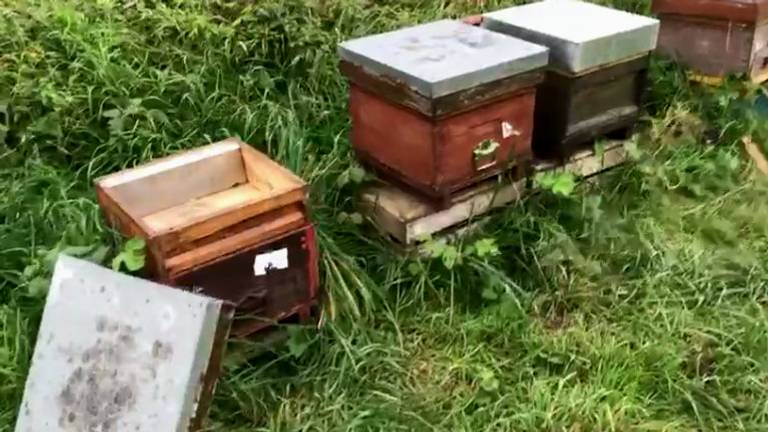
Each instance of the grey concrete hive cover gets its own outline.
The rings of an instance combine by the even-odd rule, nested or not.
[[[114,272],[91,263],[62,255],[57,262],[46,303],[15,432],[178,432],[194,430],[207,409],[207,399],[212,391],[211,372],[217,367],[231,316],[231,308],[220,301]]]
[[[547,66],[549,49],[541,46],[452,20],[443,20],[430,23],[348,41],[339,45],[339,55],[343,59],[377,74],[397,79],[425,96],[435,98]]]
[[[659,28],[658,20],[576,0],[547,0],[539,2],[505,9],[485,14],[484,26],[489,29],[544,45],[550,48],[550,63],[553,68],[573,73],[578,73],[653,51],[656,47]]]

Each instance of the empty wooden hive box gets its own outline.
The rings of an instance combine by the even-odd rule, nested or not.
[[[314,230],[307,216],[305,182],[249,145],[235,139],[228,140],[181,153],[98,179],[96,185],[99,201],[108,221],[126,236],[137,236],[146,240],[148,257],[147,270],[154,279],[166,284],[200,290],[205,294],[235,303],[239,317],[252,317],[233,324],[233,335],[244,335],[257,331],[275,321],[294,315],[306,318],[317,298],[317,256]]]
[[[653,0],[652,10],[661,20],[658,51],[693,70],[698,75],[720,78],[732,74],[747,74],[754,82],[761,82],[768,79],[768,11],[768,0]]]
[[[443,200],[456,191],[514,167],[525,167],[532,157],[530,148],[536,87],[543,77],[543,67],[547,64],[548,50],[540,46],[456,21],[443,20],[435,22],[345,42],[340,45],[341,69],[350,82],[349,108],[352,120],[352,144],[359,158],[389,180],[409,186],[424,196]]]
[[[534,138],[534,151],[537,157],[545,159],[567,158],[597,137],[630,129],[639,117],[651,51],[655,50],[659,25],[657,20],[575,0],[548,0],[485,14],[483,27],[550,47],[550,64],[545,81],[538,90]]]

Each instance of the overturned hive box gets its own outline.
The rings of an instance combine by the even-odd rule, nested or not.
[[[341,69],[350,81],[349,109],[352,119],[352,144],[360,159],[390,181],[407,186],[427,197],[445,200],[450,194],[509,169],[525,167],[532,157],[530,147],[536,86],[541,81],[548,54],[546,48],[456,21],[444,20],[346,42],[340,45]]]
[[[695,74],[709,78],[722,78],[731,74],[746,74],[755,82],[761,82],[768,79],[768,11],[768,0],[653,0],[652,11],[659,16],[661,23],[658,51],[674,60],[692,69]]]
[[[56,264],[16,425],[16,432],[43,431],[170,431],[181,432],[201,430],[212,398],[234,309],[226,302],[168,287],[115,272],[88,262],[61,255]]]
[[[243,335],[257,331],[279,320],[298,314],[302,318],[308,318],[317,296],[317,256],[314,232],[305,208],[306,186],[302,180],[258,151],[236,139],[231,139],[175,155],[98,179],[96,184],[99,201],[108,221],[126,236],[137,236],[146,239],[149,275],[162,283],[196,289],[208,295],[236,303],[239,317],[250,317],[250,320],[238,320],[233,329],[234,335]]]
[[[642,97],[645,89],[650,52],[655,49],[659,25],[657,20],[575,0],[548,0],[485,14],[483,27],[550,47],[550,66],[545,80],[538,90],[533,146],[536,156],[545,159],[565,159],[599,136],[628,131],[639,118]]]

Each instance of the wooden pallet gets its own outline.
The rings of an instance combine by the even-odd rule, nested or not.
[[[413,244],[426,237],[455,226],[465,224],[495,208],[508,204],[519,199],[525,190],[525,181],[510,182],[490,180],[464,191],[452,197],[447,208],[439,210],[428,201],[410,192],[388,184],[378,184],[365,187],[361,195],[361,210],[381,232],[406,245]]]
[[[360,197],[361,212],[380,232],[406,247],[419,243],[428,237],[440,236],[457,237],[473,231],[485,220],[484,216],[492,210],[515,202],[531,191],[526,185],[527,179],[515,181],[500,179],[494,179],[465,190],[451,198],[448,207],[441,210],[435,207],[427,200],[393,185],[382,183],[372,184],[363,188]],[[551,162],[539,162],[534,165],[534,173],[550,171],[569,171],[581,178],[591,177],[624,162],[627,157],[622,142],[613,142],[605,146],[602,156],[597,156],[593,150],[588,150],[578,153],[565,164],[559,164]]]
[[[597,155],[594,149],[587,149],[576,154],[572,157],[564,164],[558,164],[554,162],[541,162],[535,163],[533,169],[534,173],[547,172],[570,172],[581,178],[588,178],[620,165],[626,161],[627,155],[623,143],[619,141],[614,141],[605,145],[603,150],[602,155]]]

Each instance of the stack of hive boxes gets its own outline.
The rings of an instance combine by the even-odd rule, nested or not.
[[[520,177],[532,158],[531,145],[536,86],[541,82],[549,51],[544,47],[455,21],[444,20],[346,42],[340,45],[341,69],[350,81],[350,113],[352,120],[352,143],[360,160],[388,180],[406,186],[428,199],[446,201],[453,193],[497,174],[515,169]]]
[[[351,142],[359,159],[390,185],[364,191],[362,204],[383,229],[405,244],[414,240],[415,233],[426,234],[458,224],[514,199],[516,195],[487,189],[488,179],[504,174],[512,180],[525,178],[534,159],[565,160],[603,135],[628,133],[639,117],[650,53],[655,49],[659,21],[575,0],[549,0],[538,3],[505,9],[468,22],[445,20],[344,42],[339,46],[340,66],[350,83],[349,107],[352,123]],[[415,221],[431,217],[434,227],[414,229]],[[476,199],[493,192],[494,198]],[[452,207],[462,209],[451,214]]]
[[[547,46],[550,50],[550,61],[546,78],[538,93],[534,137],[534,149],[538,157],[548,159],[566,159],[598,137],[630,130],[639,117],[651,52],[656,48],[659,24],[657,20],[580,1],[566,0],[549,0],[506,9],[484,15],[483,25],[487,28]]]

